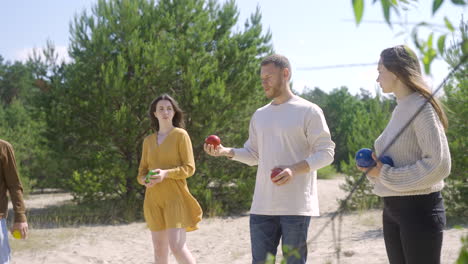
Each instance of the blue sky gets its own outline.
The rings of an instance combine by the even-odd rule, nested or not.
[[[374,93],[377,88],[375,80],[377,76],[376,66],[339,68],[322,70],[307,70],[307,68],[333,65],[371,63],[377,62],[382,49],[399,44],[407,44],[413,48],[412,40],[406,35],[396,36],[400,31],[411,31],[412,25],[402,26],[394,25],[392,30],[384,23],[370,23],[374,21],[383,21],[380,3],[372,4],[372,0],[367,0],[362,24],[356,27],[350,0],[332,1],[310,0],[292,0],[287,2],[283,0],[236,0],[240,12],[238,29],[242,30],[244,21],[254,12],[257,5],[261,8],[263,28],[271,30],[273,37],[272,41],[276,52],[286,55],[290,59],[293,69],[292,81],[294,90],[302,91],[304,87],[318,87],[327,92],[341,86],[347,86],[352,93],[357,93],[361,87]],[[75,14],[94,5],[97,0],[18,0],[16,1],[1,1],[0,6],[0,55],[9,61],[25,60],[34,48],[43,48],[48,39],[54,43],[59,53],[66,57],[69,40],[69,25]],[[462,14],[468,10],[452,5],[446,0],[435,17],[431,16],[432,0],[420,0],[410,11],[402,13],[401,17],[394,16],[392,20],[396,22],[417,22],[424,21],[443,25],[443,16],[449,17],[454,25],[458,25]],[[429,84],[436,87],[448,72],[447,65],[439,59],[432,65],[432,76],[426,77]],[[422,31],[421,37],[426,37],[429,31]]]

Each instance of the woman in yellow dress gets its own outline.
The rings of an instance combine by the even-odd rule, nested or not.
[[[193,264],[195,260],[186,244],[186,232],[198,229],[197,225],[202,219],[202,210],[196,199],[191,194],[187,185],[186,179],[195,173],[195,165],[192,146],[190,138],[184,127],[183,114],[176,101],[166,93],[157,98],[151,103],[149,111],[152,127],[156,132],[148,136],[144,139],[138,177],[138,182],[146,187],[144,206],[144,215],[147,225],[151,232],[154,250],[155,263],[168,263],[169,248],[179,263]],[[146,175],[150,172],[154,174],[147,182]]]

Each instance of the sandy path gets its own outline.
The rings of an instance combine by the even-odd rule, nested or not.
[[[79,264],[88,263],[117,264],[124,263],[129,264],[152,263],[153,258],[151,237],[144,223],[133,223],[126,225],[115,225],[72,228],[32,229],[29,240],[23,241],[11,240],[13,255],[12,264],[34,264],[38,263],[51,264]],[[228,263],[239,264],[250,263],[250,243],[248,225],[248,216],[204,219],[200,225],[200,229],[188,234],[188,244],[199,264],[213,264]],[[359,213],[348,214],[343,217],[340,263],[367,263],[371,264],[387,263],[381,227],[381,212],[376,210]],[[336,209],[337,205],[336,199],[345,195],[338,186],[343,183],[343,178],[328,180],[319,180],[319,197],[322,216],[312,219],[309,231],[309,238],[314,237],[318,231],[330,218],[330,212]],[[336,258],[331,225],[315,240],[310,242],[308,262],[313,263],[338,263]],[[468,232],[467,227],[461,230],[455,229],[449,229],[445,232],[443,250],[442,263],[453,264],[461,247],[460,237]],[[50,195],[31,196],[26,202],[30,208],[39,208],[52,201],[63,202],[71,197],[63,194],[48,194]],[[176,263],[172,255],[170,263]]]

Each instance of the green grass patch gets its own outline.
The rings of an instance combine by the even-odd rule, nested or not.
[[[36,228],[49,228],[64,227],[84,225],[97,225],[120,224],[128,223],[143,220],[143,200],[135,200],[127,201],[123,199],[117,199],[119,200],[114,200],[90,202],[79,204],[73,202],[69,202],[59,206],[51,206],[43,208],[33,208],[27,211],[28,222],[31,227]]]

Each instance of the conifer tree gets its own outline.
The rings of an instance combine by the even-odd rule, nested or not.
[[[204,139],[208,134],[217,133],[227,145],[240,145],[246,140],[249,119],[257,107],[265,102],[258,75],[260,58],[272,52],[269,33],[262,33],[261,18],[259,10],[252,14],[242,30],[236,29],[238,14],[234,1],[228,1],[221,5],[214,1],[190,0],[171,1],[127,0],[99,1],[92,9],[91,14],[85,11],[75,18],[71,26],[71,43],[69,51],[72,61],[63,75],[63,83],[56,86],[57,100],[52,107],[56,124],[61,124],[57,139],[63,148],[63,154],[69,165],[68,174],[74,174],[69,186],[78,199],[106,199],[116,197],[133,197],[143,189],[137,185],[136,178],[143,138],[151,133],[147,114],[148,106],[155,97],[163,93],[169,93],[178,101],[185,112],[187,128],[193,143],[198,173],[189,180],[192,189],[206,207],[218,208],[221,212],[229,209],[231,205],[208,205],[215,196],[224,192],[225,185],[213,185],[214,182],[230,182],[243,192],[251,192],[251,186],[244,186],[255,177],[250,169],[236,165],[229,165],[223,159],[216,162],[203,153],[202,147]],[[231,200],[233,207],[244,206],[252,196],[246,193],[237,200]],[[237,184],[238,179],[249,176],[249,180],[242,180]],[[208,189],[209,183],[217,188]]]

